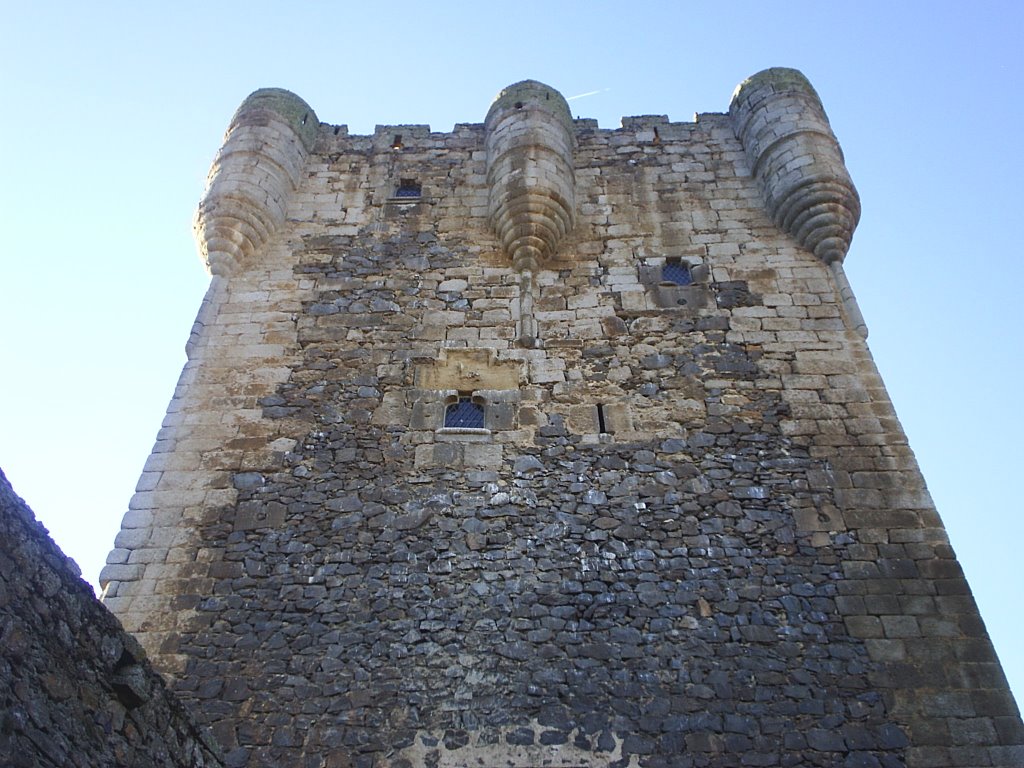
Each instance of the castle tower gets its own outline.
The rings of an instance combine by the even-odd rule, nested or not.
[[[224,746],[228,765],[387,768],[422,766],[1017,766],[1024,763],[1021,720],[973,600],[864,341],[866,329],[841,268],[860,212],[858,198],[817,94],[800,72],[773,68],[741,84],[728,111],[681,124],[660,116],[626,118],[618,130],[572,119],[558,91],[531,80],[504,89],[481,124],[460,124],[449,134],[418,125],[382,126],[370,137],[318,122],[308,104],[283,90],[257,91],[231,122],[196,221],[200,249],[214,277],[188,345],[188,361],[103,575],[106,601]]]

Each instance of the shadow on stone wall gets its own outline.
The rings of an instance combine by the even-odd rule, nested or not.
[[[223,765],[217,745],[195,723],[150,665],[136,641],[123,630],[118,620],[95,598],[89,585],[80,578],[77,566],[61,552],[0,471],[0,765],[16,768],[43,766],[178,766],[194,768]]]

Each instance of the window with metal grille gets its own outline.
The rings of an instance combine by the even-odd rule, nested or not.
[[[665,283],[669,283],[677,285],[690,285],[693,281],[693,277],[689,265],[677,259],[670,259],[665,262],[662,268],[661,281]]]
[[[444,418],[444,428],[484,429],[484,409],[482,404],[474,402],[470,396],[460,396],[458,400],[447,405]]]
[[[417,198],[421,196],[422,189],[421,184],[414,179],[402,179],[395,192],[395,197],[402,198]]]

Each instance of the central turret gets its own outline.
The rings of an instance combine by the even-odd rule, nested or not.
[[[575,180],[573,154],[575,143],[571,116],[567,102],[557,90],[533,80],[526,80],[508,87],[501,91],[491,106],[485,120],[485,137],[490,218],[500,240],[517,270],[535,270],[553,255],[565,234],[572,229],[575,219]]]
[[[517,315],[517,336],[522,347],[539,346],[534,309],[534,272],[554,255],[562,238],[572,229],[575,221],[575,179],[573,155],[575,140],[570,112],[566,101],[558,91],[537,81],[525,80],[501,91],[491,106],[485,120],[485,140],[490,220],[505,251],[521,275]]]

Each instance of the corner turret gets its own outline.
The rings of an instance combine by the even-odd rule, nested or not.
[[[315,112],[298,96],[284,89],[261,89],[250,95],[235,113],[209,175],[206,194],[200,204],[195,219],[195,232],[200,253],[210,272],[216,276],[228,277],[253,256],[284,221],[289,196],[298,185],[303,167],[316,139],[319,123]]]
[[[805,76],[796,69],[772,68],[756,74],[739,85],[732,98],[729,113],[733,127],[745,150],[752,173],[761,188],[767,211],[777,225],[829,266],[836,278],[851,325],[864,337],[867,330],[842,268],[861,210],[859,197],[846,168],[842,152],[817,94]]]

